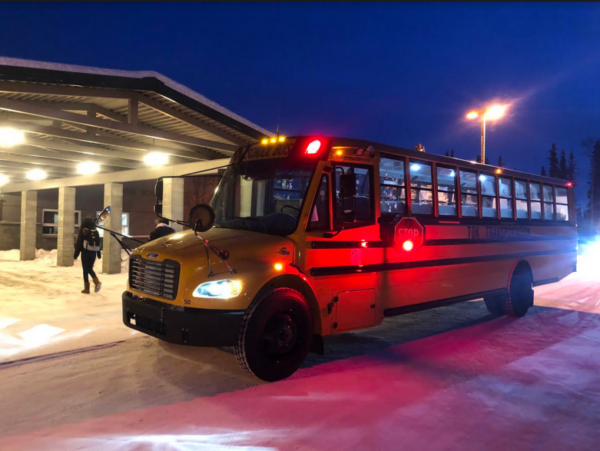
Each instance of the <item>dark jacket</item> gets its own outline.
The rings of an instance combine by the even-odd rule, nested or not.
[[[166,225],[164,225],[154,229],[150,234],[148,242],[161,238],[168,235],[176,233],[174,229]]]
[[[88,224],[84,222],[81,229],[76,242],[75,246],[74,259],[77,259],[81,252],[96,252],[99,259],[101,258],[101,240],[98,232],[93,225]]]

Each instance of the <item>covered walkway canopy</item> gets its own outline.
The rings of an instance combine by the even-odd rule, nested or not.
[[[154,179],[162,175],[176,175],[224,165],[238,146],[254,143],[271,133],[188,88],[156,72],[111,70],[0,57],[0,193],[22,193],[20,235],[21,259],[32,259],[35,253],[37,190],[59,188],[58,264],[68,264],[72,238],[75,186],[104,184],[105,202],[110,203],[117,216],[122,198],[122,182]],[[166,211],[176,218],[182,214],[183,187],[176,184],[165,191],[172,197],[165,200]],[[117,259],[115,255],[114,262],[116,272]]]

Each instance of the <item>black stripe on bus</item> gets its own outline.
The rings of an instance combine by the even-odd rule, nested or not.
[[[567,240],[573,240],[577,238],[561,237],[547,237],[539,236],[533,237],[523,237],[503,239],[486,238],[480,239],[457,238],[455,239],[426,239],[423,244],[425,246],[465,245],[469,245],[495,243],[522,242],[531,241],[544,241]],[[311,249],[351,249],[360,248],[364,249],[375,248],[392,248],[393,244],[382,241],[366,241],[366,246],[363,245],[364,241],[311,241]]]
[[[577,251],[574,249],[569,251],[561,250],[532,252],[526,253],[505,254],[445,259],[415,261],[407,262],[383,263],[360,266],[360,265],[320,267],[311,268],[310,273],[313,276],[327,276],[336,275],[357,274],[396,270],[403,270],[428,267],[457,265],[461,264],[476,263],[509,259],[570,253]]]
[[[423,246],[434,246],[457,245],[485,244],[490,243],[503,243],[516,242],[539,241],[573,240],[576,240],[575,236],[571,238],[569,237],[535,236],[530,236],[526,237],[519,237],[502,239],[490,238],[481,238],[471,239],[467,238],[447,239],[426,239]]]
[[[489,296],[497,296],[506,295],[507,291],[506,289],[497,289],[488,291],[473,293],[466,295],[460,296],[422,303],[392,308],[384,310],[384,316],[388,317],[411,313],[449,305],[482,298]]]
[[[381,241],[311,241],[311,249],[342,249],[365,248],[383,248],[392,247],[392,245],[388,243]],[[366,246],[362,245],[366,242]]]

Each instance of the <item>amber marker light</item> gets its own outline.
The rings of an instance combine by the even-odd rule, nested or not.
[[[262,140],[261,143],[265,145],[268,144],[269,140],[266,138]]]

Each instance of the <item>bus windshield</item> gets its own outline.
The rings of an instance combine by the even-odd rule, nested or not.
[[[228,167],[216,191],[211,204],[216,212],[216,227],[248,230],[263,233],[285,236],[295,232],[305,196],[316,162],[300,162],[296,159],[280,158],[242,162]]]

